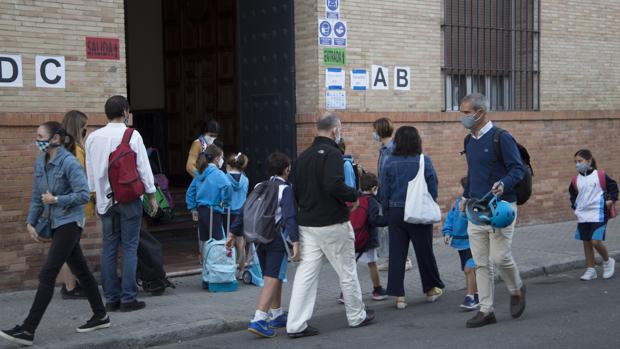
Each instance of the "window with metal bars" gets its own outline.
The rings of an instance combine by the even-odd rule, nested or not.
[[[489,98],[491,110],[507,111],[516,110],[539,110],[539,86],[540,19],[540,0],[444,0],[444,18],[442,27],[444,50],[443,80],[444,86],[444,111],[459,111],[460,100],[467,94],[475,92],[482,93]]]

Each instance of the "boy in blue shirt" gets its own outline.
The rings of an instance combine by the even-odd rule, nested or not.
[[[461,198],[458,198],[452,208],[448,213],[442,231],[444,238],[444,243],[451,246],[458,251],[461,263],[461,267],[465,275],[467,294],[463,303],[459,306],[468,311],[476,310],[479,306],[479,301],[477,291],[475,268],[476,266],[471,253],[467,231],[468,221],[465,213],[459,210],[459,205]],[[464,188],[467,182],[467,177],[462,177],[461,184]]]
[[[275,214],[276,225],[281,225],[285,228],[283,233],[276,232],[276,236],[271,242],[258,245],[256,250],[264,280],[264,285],[260,293],[255,314],[248,327],[248,331],[262,337],[272,337],[276,335],[274,329],[286,327],[288,314],[282,310],[281,304],[282,292],[282,281],[286,274],[288,264],[287,245],[286,239],[292,241],[293,249],[291,259],[296,262],[300,255],[299,235],[296,217],[297,209],[295,198],[291,185],[288,181],[291,168],[291,159],[286,155],[276,151],[267,158],[267,171],[272,181],[276,181],[279,185],[278,204]],[[243,208],[241,208],[238,218],[234,221],[228,234],[227,247],[232,248],[235,241],[235,237],[239,238],[243,236]]]

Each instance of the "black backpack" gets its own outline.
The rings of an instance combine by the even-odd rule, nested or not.
[[[248,196],[243,206],[243,229],[244,235],[249,241],[264,244],[270,243],[276,237],[276,230],[275,213],[277,209],[280,183],[274,180],[260,182]]]
[[[524,178],[515,185],[514,189],[517,199],[517,205],[522,205],[526,203],[532,195],[532,178],[534,174],[529,153],[525,147],[517,142],[517,146],[520,154],[521,159],[526,169]],[[495,162],[503,162],[501,151],[500,135],[507,131],[501,128],[497,127],[493,135],[493,141],[495,157]],[[464,140],[464,149],[462,154],[465,154],[466,145],[468,144],[471,138],[471,134],[468,134]]]
[[[167,287],[175,288],[174,284],[171,283],[166,276],[166,273],[163,267],[163,253],[161,243],[152,235],[143,229],[140,230],[140,238],[137,253],[138,260],[137,267],[136,279],[138,286],[143,288],[144,291],[149,292],[155,296],[161,295]]]

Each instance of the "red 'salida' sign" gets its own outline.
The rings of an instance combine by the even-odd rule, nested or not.
[[[120,48],[119,39],[113,38],[108,38],[86,37],[86,55],[87,59],[101,59],[120,60]]]

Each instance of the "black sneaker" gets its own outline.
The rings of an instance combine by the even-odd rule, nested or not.
[[[94,316],[83,325],[77,328],[76,331],[79,333],[85,333],[93,331],[99,329],[107,328],[110,327],[111,323],[108,315],[106,314],[103,318]]]
[[[0,331],[0,337],[21,345],[27,346],[31,346],[33,344],[34,334],[23,330],[21,326],[17,325],[13,329]]]
[[[495,324],[497,322],[493,312],[491,312],[485,315],[483,312],[480,311],[476,313],[476,314],[473,318],[469,319],[466,323],[466,327],[469,328],[475,328],[480,327],[491,324]]]
[[[366,318],[359,324],[355,326],[350,326],[353,328],[357,328],[365,326],[369,324],[373,321],[375,317],[375,313],[374,310],[368,310],[367,308],[366,313]]]
[[[121,306],[120,300],[116,302],[110,303],[106,303],[105,308],[106,308],[106,312],[116,312],[120,310]]]
[[[289,338],[295,339],[305,337],[318,335],[319,333],[318,329],[314,328],[310,326],[307,326],[305,330],[301,332],[293,333],[288,333]]]
[[[512,318],[517,318],[521,316],[525,310],[526,304],[526,287],[524,283],[520,289],[521,295],[517,296],[512,295],[510,298],[510,310]]]
[[[126,303],[121,303],[120,306],[120,311],[123,312],[128,312],[140,310],[144,308],[145,308],[146,304],[142,301],[134,300],[134,301]]]
[[[86,299],[88,298],[86,294],[83,291],[82,287],[77,283],[76,282],[76,286],[70,291],[67,290],[66,285],[63,284],[62,288],[61,288],[60,292],[62,299]]]

